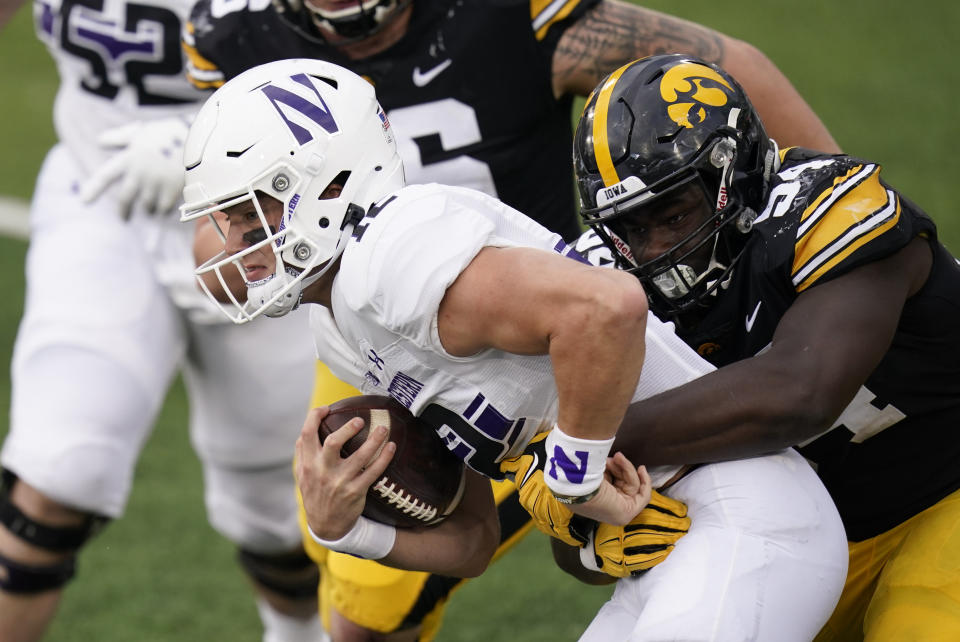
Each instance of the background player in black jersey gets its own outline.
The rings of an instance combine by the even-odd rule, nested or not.
[[[570,240],[580,233],[573,196],[569,150],[572,142],[571,111],[574,96],[585,96],[606,73],[629,60],[660,51],[687,51],[728,65],[743,80],[776,134],[789,142],[830,150],[839,149],[830,134],[779,70],[754,47],[704,27],[630,4],[611,0],[576,0],[566,3],[519,0],[493,3],[479,0],[367,0],[361,3],[321,0],[230,4],[199,0],[183,36],[189,77],[197,87],[212,89],[249,68],[265,62],[292,57],[322,58],[344,66],[372,81],[397,137],[409,183],[436,182],[467,186],[492,194]],[[374,563],[334,553],[325,563],[323,600],[336,606],[330,625],[339,637],[391,632],[394,639],[430,639],[438,626],[442,607],[458,580],[379,568]],[[505,548],[526,532],[526,514],[516,503],[509,484],[498,487]],[[320,363],[313,405],[323,405],[358,392],[337,380]],[[318,561],[327,555],[307,537],[306,546]]]
[[[341,0],[280,0],[276,3],[228,3],[201,0],[195,5],[184,38],[189,78],[200,88],[213,88],[254,65],[285,58],[308,57],[333,61],[371,80],[397,133],[409,183],[439,182],[473,187],[494,195],[570,240],[581,233],[575,211],[569,158],[572,96],[586,96],[606,74],[627,61],[662,51],[688,52],[725,65],[742,81],[778,140],[836,152],[839,148],[821,122],[776,67],[754,47],[694,24],[615,0],[575,0],[564,3],[523,0],[490,3],[473,0],[365,0],[374,7],[363,13]]]
[[[720,370],[632,406],[616,441],[631,460],[649,465],[739,458],[794,444],[813,463],[840,510],[850,543],[850,570],[842,599],[818,640],[960,640],[960,492],[960,434],[955,430],[960,410],[960,266],[938,240],[935,224],[922,210],[880,179],[880,165],[854,157],[779,146],[768,137],[756,111],[730,74],[695,58],[659,56],[629,64],[613,73],[589,100],[576,132],[574,156],[584,219],[612,250],[617,264],[641,278],[655,313],[676,322],[679,335]]]

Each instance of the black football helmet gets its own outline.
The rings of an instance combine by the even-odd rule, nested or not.
[[[412,0],[357,0],[356,5],[341,9],[328,11],[313,7],[305,0],[272,0],[277,13],[300,35],[312,41],[324,41],[321,32],[316,28],[325,28],[334,32],[346,40],[336,43],[339,44],[353,42],[369,37],[381,29],[400,13]]]
[[[700,59],[672,53],[645,58],[626,65],[610,74],[587,99],[574,139],[574,164],[583,220],[597,232],[613,252],[619,265],[642,279],[654,312],[678,320],[685,313],[708,308],[719,287],[726,283],[744,247],[756,213],[767,194],[770,175],[779,164],[776,144],[768,137],[757,114],[740,85],[728,73]],[[653,257],[635,256],[630,244],[631,226],[644,216],[677,202],[698,203],[686,209],[702,214],[702,222],[666,250]]]

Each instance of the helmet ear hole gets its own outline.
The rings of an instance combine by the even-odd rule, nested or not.
[[[323,190],[317,199],[322,200],[338,198],[345,188],[351,173],[348,169],[338,173]],[[327,225],[321,225],[324,229]]]
[[[334,78],[322,75],[314,74],[310,74],[311,77],[322,82],[326,83],[334,89],[338,89],[339,85],[338,81]]]

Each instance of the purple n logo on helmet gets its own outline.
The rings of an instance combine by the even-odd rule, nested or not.
[[[306,74],[300,73],[290,76],[290,80],[310,89],[319,103],[314,103],[302,96],[287,89],[271,84],[264,85],[261,90],[271,102],[299,144],[303,145],[311,141],[314,137],[310,131],[289,119],[280,105],[281,103],[308,118],[330,134],[338,132],[339,128],[328,107],[317,89]]]

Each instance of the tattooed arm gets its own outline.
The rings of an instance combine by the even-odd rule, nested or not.
[[[734,39],[700,25],[618,0],[604,0],[567,30],[561,38],[553,59],[553,83],[556,96],[566,94],[587,95],[608,73],[635,59],[659,53],[682,53],[694,55],[721,66],[741,83],[761,116],[768,134],[782,146],[801,146],[828,152],[840,152],[839,147],[821,121],[779,69],[760,51],[748,43]]]

